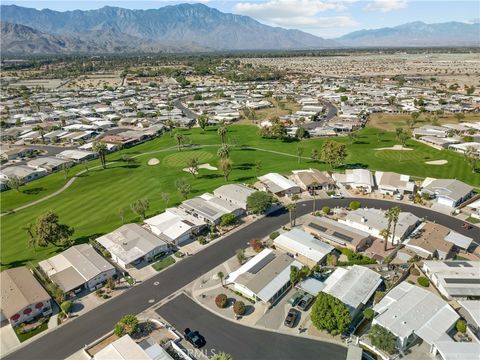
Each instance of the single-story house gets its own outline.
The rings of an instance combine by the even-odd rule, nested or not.
[[[206,223],[202,220],[187,213],[183,210],[179,208],[168,208],[165,212],[145,220],[144,222],[146,226],[151,232],[157,236],[162,236],[163,239],[168,239],[169,242],[177,246],[191,239],[195,235],[199,233],[202,228],[206,226]]]
[[[375,185],[374,178],[372,174],[369,170],[365,169],[347,169],[344,174],[340,173],[333,173],[332,176],[335,181],[343,185],[370,193]]]
[[[292,170],[292,179],[302,190],[307,191],[311,193],[318,190],[323,190],[327,191],[332,190],[336,188],[335,181],[329,176],[327,172],[322,172],[316,169],[310,169],[304,170]]]
[[[5,146],[0,146],[0,157],[1,159],[9,161],[9,160],[13,160],[25,157],[33,153],[34,150],[30,148],[23,147],[7,146],[9,145]]]
[[[448,259],[454,256],[454,244],[444,239],[450,233],[450,229],[434,223],[421,223],[419,226],[404,243],[406,248],[412,251],[422,259],[429,259],[436,258],[441,260]]]
[[[286,293],[291,286],[290,277],[291,266],[295,266],[300,269],[303,265],[300,262],[285,254],[269,249],[264,249],[238,269],[227,276],[225,282],[232,285],[235,290],[240,292],[246,296],[257,301],[261,301],[267,304],[272,305]]]
[[[247,212],[247,199],[251,194],[255,192],[255,190],[243,185],[239,184],[228,184],[219,187],[212,192],[216,197],[229,202],[241,208]]]
[[[355,252],[360,251],[369,246],[374,241],[374,237],[369,233],[331,219],[323,217],[308,215],[303,224],[304,231],[323,241],[327,242],[334,246],[338,246],[345,247]]]
[[[388,330],[394,334],[396,338],[396,347],[400,350],[406,350],[418,338],[420,338],[431,346],[431,352],[435,354],[435,342],[444,340],[450,337],[446,334],[454,327],[459,316],[450,306],[450,305],[438,296],[431,292],[418,286],[410,284],[407,282],[402,282],[383,297],[381,301],[374,306],[373,309],[377,315],[373,320],[373,325],[377,324]]]
[[[442,295],[449,299],[463,299],[467,300],[480,299],[480,262],[476,261],[466,261],[462,260],[454,261],[442,261],[429,260],[424,261],[422,269],[427,276]]]
[[[40,157],[31,160],[27,162],[27,166],[33,169],[38,170],[45,170],[49,173],[61,170],[65,163],[67,167],[73,165],[73,161],[63,159],[55,157]]]
[[[348,309],[353,319],[359,314],[381,284],[383,280],[379,274],[372,270],[366,267],[357,265],[348,268],[338,267],[324,282],[325,286],[322,290],[322,292],[329,294],[342,301]]]
[[[158,253],[167,252],[170,248],[169,242],[156,236],[138,224],[132,223],[126,224],[117,229],[112,232],[97,238],[96,241],[106,249],[111,255],[112,260],[125,270],[139,264],[143,261],[151,262]]]
[[[61,253],[39,263],[40,269],[55,283],[61,288],[64,293],[74,292],[76,293],[84,289],[92,291],[100,285],[116,274],[115,268],[105,259],[89,244],[79,244],[71,247]]]
[[[256,187],[263,191],[267,191],[273,194],[281,197],[284,196],[291,196],[300,193],[301,191],[300,187],[292,181],[281,175],[277,173],[268,173],[268,174],[258,177],[259,182],[256,183]]]
[[[51,300],[50,296],[30,271],[25,267],[16,267],[18,268],[7,269],[0,273],[1,288],[0,321],[7,319],[13,327],[14,326],[31,320],[38,316],[46,316],[50,315],[52,311],[51,306]]]
[[[422,193],[428,193],[429,195],[434,196],[437,203],[443,205],[453,208],[457,207],[472,196],[473,192],[473,187],[456,179],[437,179],[427,178],[422,184],[421,189]]]
[[[96,352],[92,359],[97,360],[169,360],[173,359],[161,345],[152,338],[147,338],[138,343],[133,340],[130,335],[126,334],[120,338],[110,343],[98,352]]]
[[[388,221],[385,217],[385,211],[380,209],[366,208],[362,208],[352,211],[350,211],[344,219],[339,219],[340,222],[368,233],[376,237],[381,238],[380,233],[382,230],[388,228]],[[393,233],[389,238],[389,242],[401,242],[420,224],[421,219],[409,212],[401,212],[396,226],[395,237],[393,239]]]
[[[33,180],[40,178],[48,174],[45,169],[33,169],[27,166],[23,165],[16,165],[14,166],[5,167],[0,170],[0,182],[5,183],[10,179],[15,178],[19,178],[22,184],[26,183]]]
[[[296,259],[307,266],[312,267],[323,262],[326,257],[334,248],[334,247],[317,239],[311,235],[299,229],[293,229],[281,234],[273,240],[276,248],[285,251],[290,254]]]
[[[223,215],[228,214],[232,214],[238,217],[242,215],[244,211],[240,206],[223,199],[217,197],[209,193],[205,193],[198,197],[186,200],[181,203],[179,207],[195,217],[196,217],[208,224],[213,224],[218,225],[220,222]]]
[[[375,171],[375,179],[377,186],[379,190],[382,194],[394,194],[398,193],[402,194],[407,193],[413,193],[415,189],[415,182],[411,180],[409,175],[404,175],[392,172]]]
[[[73,149],[71,150],[64,150],[55,156],[62,159],[71,160],[76,162],[80,162],[89,160],[93,159],[97,157],[97,154],[93,152]]]

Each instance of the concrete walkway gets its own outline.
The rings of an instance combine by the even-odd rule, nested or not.
[[[1,358],[12,350],[20,345],[20,342],[14,330],[10,324],[6,324],[0,328],[0,358]]]

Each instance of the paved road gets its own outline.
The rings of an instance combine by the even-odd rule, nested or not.
[[[156,311],[181,332],[187,327],[198,331],[205,337],[207,344],[202,350],[204,354],[211,355],[223,351],[231,355],[235,360],[254,359],[271,360],[278,359],[314,359],[345,360],[347,352],[346,348],[335,344],[297,337],[251,328],[231,322],[213,314],[196,303],[185,295],[183,293]]]
[[[326,107],[326,112],[325,116],[322,120],[313,122],[310,122],[303,125],[304,128],[309,129],[314,129],[321,126],[326,124],[326,123],[332,119],[337,116],[337,108],[331,103],[327,101],[323,100],[319,100],[320,103]]]
[[[56,330],[41,337],[6,358],[11,359],[63,359],[111,330],[120,317],[126,314],[137,314],[151,306],[150,299],[158,301],[165,298],[234,255],[236,249],[245,247],[250,239],[264,237],[288,222],[288,213],[281,210],[256,222],[212,245],[197,254],[182,261],[178,264],[127,291],[126,292]],[[401,208],[417,215],[444,225],[473,238],[480,244],[480,228],[474,227],[470,230],[466,230],[461,227],[462,221],[430,210],[406,204],[400,204]],[[353,199],[326,199],[317,201],[317,210],[326,205],[332,208],[336,206],[346,206]],[[365,199],[359,199],[364,206],[388,209],[396,203],[381,200]],[[312,210],[312,201],[298,204],[297,216],[301,216]],[[288,337],[286,341],[296,342],[296,337]],[[159,286],[153,285],[158,281]]]
[[[182,99],[177,99],[173,101],[174,106],[179,109],[183,112],[185,116],[191,119],[196,119],[198,115],[192,111],[188,108],[184,106],[181,100]]]

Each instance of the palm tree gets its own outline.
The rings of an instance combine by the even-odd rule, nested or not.
[[[224,277],[224,273],[221,271],[220,270],[217,274],[217,275],[221,282],[222,286],[224,286],[223,281]]]
[[[108,149],[106,144],[102,141],[95,141],[93,144],[92,148],[94,152],[96,152],[99,156],[101,163],[103,169],[106,169],[106,154]]]
[[[45,134],[45,130],[44,128],[40,126],[37,126],[33,128],[34,131],[38,131],[39,133],[43,144],[45,144],[45,140],[44,136]]]
[[[297,225],[296,224],[296,214],[297,202],[300,198],[299,195],[296,194],[292,196],[291,200],[293,201],[294,205],[293,211],[294,209],[293,226]]]
[[[390,235],[391,233],[391,227],[394,217],[394,211],[392,210],[393,208],[386,210],[384,217],[388,220],[387,230],[389,231]],[[392,243],[393,245],[393,240]]]
[[[221,159],[219,162],[219,168],[222,173],[223,173],[225,181],[228,181],[228,177],[232,170],[232,164],[231,160],[227,159]]]
[[[398,206],[396,206],[390,209],[392,221],[393,222],[392,241],[392,246],[394,243],[396,228],[397,225],[399,220],[399,217],[401,210]]]
[[[316,210],[316,189],[319,185],[320,184],[316,181],[314,181],[311,185],[313,189],[312,193],[313,199],[313,211],[311,212],[315,212]]]
[[[218,135],[219,135],[221,139],[221,143],[224,144],[225,144],[225,140],[227,132],[227,127],[223,125],[218,128]]]
[[[221,159],[227,159],[229,156],[230,151],[230,147],[226,144],[224,144],[218,149],[217,154]]]
[[[390,230],[388,229],[383,229],[380,231],[380,235],[384,240],[384,250],[386,253],[387,249],[387,245],[388,239],[390,235]]]
[[[184,140],[184,138],[183,134],[182,134],[178,132],[175,134],[175,138],[177,142],[177,145],[178,151],[181,151],[181,147]]]
[[[293,203],[289,203],[286,207],[289,212],[290,227],[292,228],[293,226],[293,214],[295,210],[296,205]]]

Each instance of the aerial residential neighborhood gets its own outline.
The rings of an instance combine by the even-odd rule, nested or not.
[[[2,1],[0,21],[0,359],[81,360],[262,360],[316,359],[335,360],[479,360],[480,350],[480,31],[478,2],[376,0],[366,1],[265,0],[151,3],[130,1],[56,2]]]

